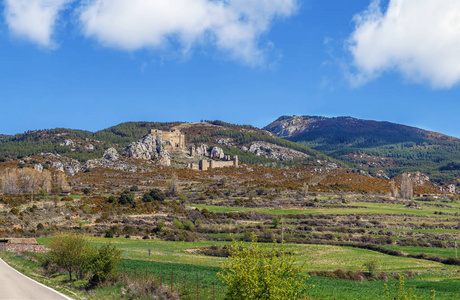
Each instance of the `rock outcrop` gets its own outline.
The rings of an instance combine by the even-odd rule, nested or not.
[[[195,155],[204,156],[209,156],[208,150],[208,146],[206,144],[202,144],[198,147],[196,147],[195,151]]]
[[[426,183],[430,182],[430,179],[428,175],[424,173],[418,172],[407,172],[414,186],[422,186]]]
[[[226,158],[225,157],[225,155],[223,149],[219,147],[215,146],[211,148],[210,155],[211,158],[222,159]]]
[[[155,136],[149,133],[140,140],[136,142],[131,143],[125,150],[125,154],[129,157],[137,159],[151,160],[156,159],[160,164],[168,166],[170,165],[170,155],[168,151],[164,149],[163,145],[163,141],[161,135]]]
[[[64,141],[60,143],[60,146],[64,146],[75,147],[76,145],[74,141],[70,139],[65,139]]]
[[[105,159],[111,161],[117,161],[119,159],[119,155],[116,149],[114,148],[110,148],[106,150],[103,155],[103,159]]]
[[[78,161],[71,159],[68,159],[68,158],[63,161],[56,161],[52,162],[52,166],[56,169],[61,172],[65,172],[72,176],[76,174],[82,170],[82,166],[81,165]]]
[[[270,158],[282,161],[289,160],[297,158],[305,158],[309,157],[309,155],[299,151],[272,144],[265,142],[260,141],[252,143],[247,151],[252,152],[258,156],[262,156],[268,158]]]
[[[34,165],[34,169],[37,171],[42,172],[43,170],[43,166],[39,163],[38,163]]]

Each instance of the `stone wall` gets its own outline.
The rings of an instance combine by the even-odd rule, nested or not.
[[[45,253],[46,251],[45,246],[42,244],[38,244],[34,238],[26,239],[4,238],[0,238],[0,251],[17,252],[19,253],[24,252],[28,252]]]

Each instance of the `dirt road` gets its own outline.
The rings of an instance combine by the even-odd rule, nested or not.
[[[72,299],[23,275],[8,265],[0,258],[0,299],[22,299],[26,300],[30,299],[53,300],[57,300]]]

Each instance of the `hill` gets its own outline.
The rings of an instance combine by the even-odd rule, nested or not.
[[[428,174],[434,180],[439,182],[452,180],[460,175],[460,139],[442,134],[400,124],[357,119],[350,117],[339,117],[331,118],[315,116],[282,116],[264,128],[279,137],[288,139],[324,153],[343,162],[347,163],[354,167],[363,168],[369,171],[378,170],[384,170],[390,178],[406,171],[420,171]]]
[[[186,134],[188,146],[193,145],[220,146],[226,154],[238,155],[241,162],[254,164],[274,166],[286,166],[302,164],[321,164],[334,161],[334,160],[317,151],[296,143],[275,137],[267,132],[248,125],[239,125],[218,121],[208,121],[204,123],[191,123],[171,122],[167,123],[151,122],[128,122],[95,132],[61,128],[30,131],[12,136],[4,136],[0,141],[0,156],[3,160],[7,158],[15,160],[43,153],[54,153],[83,162],[102,157],[104,151],[111,147],[115,148],[118,152],[122,152],[129,144],[138,140],[149,133],[152,128],[167,131],[173,128],[179,129]]]

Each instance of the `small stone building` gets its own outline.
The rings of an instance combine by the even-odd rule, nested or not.
[[[43,244],[38,244],[35,238],[0,238],[0,251],[15,252],[30,252],[45,253],[46,250]]]

